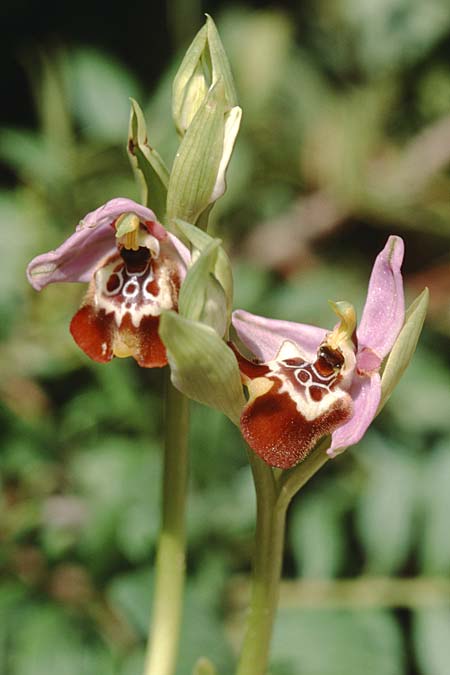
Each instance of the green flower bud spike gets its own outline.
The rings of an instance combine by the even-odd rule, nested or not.
[[[172,110],[175,123],[182,140],[173,164],[167,193],[167,217],[170,224],[178,217],[206,229],[209,212],[215,201],[222,196],[226,188],[225,176],[240,124],[242,111],[236,104],[237,98],[228,60],[213,21],[208,15],[206,22],[195,38],[182,62],[174,81]]]
[[[237,98],[232,75],[227,57],[215,25],[211,17],[207,15],[205,24],[195,37],[184,58],[175,77],[173,85],[172,110],[174,120],[178,131],[181,136],[185,134],[197,112],[205,101],[209,90],[220,80],[223,82],[226,105],[230,109],[237,105]]]

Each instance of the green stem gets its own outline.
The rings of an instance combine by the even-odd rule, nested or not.
[[[175,669],[178,647],[182,610],[185,575],[185,519],[188,466],[188,430],[189,422],[188,399],[174,388],[167,373],[166,379],[165,410],[165,449],[162,506],[162,519],[156,559],[154,601],[145,665],[144,675],[172,675]]]
[[[328,436],[323,438],[307,458],[292,469],[281,474],[278,483],[280,492],[279,497],[279,503],[287,509],[293,497],[329,459],[326,451],[330,444],[330,437]]]
[[[237,668],[236,675],[266,675],[273,627],[277,607],[282,566],[285,529],[286,512],[293,497],[328,459],[325,451],[329,444],[329,437],[316,448],[306,460],[290,471],[280,473],[272,469],[250,451],[249,455],[255,486],[257,502],[256,530],[250,606],[245,636]]]
[[[257,502],[257,513],[251,599],[246,632],[238,665],[235,675],[263,675],[266,671],[273,625],[278,599],[278,592],[281,573],[285,525],[285,510],[277,506],[277,491],[272,469],[255,456],[251,456],[252,469],[255,483]]]

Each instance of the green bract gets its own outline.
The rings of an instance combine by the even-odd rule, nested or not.
[[[183,238],[190,243],[194,262],[188,273],[180,291],[180,313],[187,318],[206,323],[214,328],[222,336],[228,332],[228,327],[230,323],[233,300],[233,278],[230,260],[222,247],[220,239],[214,239],[197,227],[177,218],[175,223]]]
[[[210,89],[206,98],[193,119],[181,143],[173,164],[169,182],[167,198],[167,221],[171,224],[176,217],[196,224],[202,213],[222,195],[225,190],[225,175],[240,123],[241,109],[236,107],[228,111],[223,82],[220,80]]]
[[[171,380],[175,387],[188,397],[223,412],[237,425],[245,403],[237,361],[234,354],[213,328],[199,322],[187,319],[172,311],[163,312],[160,321],[159,334],[166,348],[171,372]]]
[[[169,221],[179,218],[195,223],[200,214],[208,205],[213,192],[222,155],[224,138],[226,102],[225,103],[223,86],[219,82],[209,92],[204,104],[197,112],[189,128],[180,145],[173,164],[168,188],[167,203],[167,214]]]
[[[167,191],[169,180],[169,172],[158,152],[148,144],[147,130],[143,112],[135,99],[131,99],[131,110],[129,127],[128,152],[131,163],[137,177],[142,187],[142,201],[145,205],[150,206],[161,222],[165,221]]]
[[[389,398],[409,364],[415,351],[425,318],[427,310],[429,297],[429,292],[426,287],[422,292],[411,304],[406,312],[404,324],[388,357],[383,373],[381,383],[382,392],[378,412],[380,412]]]
[[[221,242],[220,240],[213,240],[201,254],[189,270],[180,290],[179,299],[179,313],[187,318],[199,321],[214,328],[221,338],[227,331],[229,323],[226,308],[226,300],[224,290],[214,275],[214,268]]]
[[[178,132],[183,136],[190,125],[196,113],[206,98],[208,90],[220,80],[223,82],[225,99],[228,109],[237,105],[237,98],[233,80],[228,60],[213,20],[207,15],[206,23],[195,37],[184,58],[175,77],[173,85],[172,112]]]

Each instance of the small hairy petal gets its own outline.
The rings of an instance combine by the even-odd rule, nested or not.
[[[252,314],[243,310],[238,310],[233,313],[232,322],[239,338],[252,352],[258,358],[265,362],[272,360],[276,355],[284,341],[291,340],[313,361],[318,347],[323,340],[328,331],[318,327],[286,321],[269,319]]]
[[[370,279],[367,298],[359,327],[357,331],[358,343],[361,349],[368,347],[382,359],[388,354],[404,322],[404,301],[403,284],[401,272],[404,250],[403,240],[397,236],[390,236],[384,248],[376,259]]]
[[[353,402],[353,414],[349,420],[333,432],[331,445],[327,452],[332,458],[345,450],[348,446],[356,444],[363,436],[374,418],[378,407],[381,395],[381,383],[379,374],[376,373],[369,377],[365,376],[356,376],[349,392]]]

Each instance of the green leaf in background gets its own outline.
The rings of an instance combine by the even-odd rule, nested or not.
[[[159,527],[159,483],[160,467],[158,447],[153,446],[147,440],[144,447],[121,436],[105,437],[93,446],[75,456],[72,467],[74,477],[86,506],[91,514],[82,531],[80,542],[81,551],[87,556],[95,556],[95,564],[102,565],[118,550],[131,561],[138,561],[147,559],[151,553]]]
[[[191,424],[189,438],[192,456],[192,467],[193,495],[199,493],[203,508],[206,506],[206,498],[202,497],[204,491],[219,492],[222,488],[238,490],[237,486],[231,488],[234,480],[240,481],[240,469],[244,467],[248,469],[246,461],[244,442],[239,431],[234,425],[230,425],[228,419],[222,413],[209,407],[192,402],[191,409]],[[244,530],[254,517],[254,491],[249,474],[248,488],[243,488],[239,491],[248,495],[252,505],[249,520],[247,508],[242,505],[242,526]],[[203,519],[203,528],[199,521],[200,530],[204,529],[205,522]],[[221,447],[221,453],[215,452],[217,447]]]
[[[192,675],[218,675],[217,671],[214,666],[212,662],[208,659],[201,657],[196,663],[193,672],[192,670]]]
[[[411,457],[407,450],[398,446],[372,431],[364,438],[364,444],[358,455],[358,460],[366,470],[367,474],[357,503],[356,516],[356,524],[358,535],[366,553],[365,573],[388,575],[396,573],[406,561],[411,550],[416,530],[417,510],[420,492],[420,464],[415,457]]]
[[[73,112],[83,128],[83,133],[97,143],[122,143],[129,115],[128,101],[130,97],[139,98],[139,89],[136,79],[118,62],[110,55],[103,54],[91,48],[86,48],[75,51],[65,62],[67,84],[69,92],[69,99]]]
[[[46,56],[41,56],[40,70],[41,78],[32,77],[32,83],[39,113],[42,132],[47,144],[57,146],[65,150],[69,149],[75,139],[67,104],[67,97],[62,76],[63,72],[61,67],[64,63],[64,53],[60,53],[58,59],[51,59]]]
[[[162,341],[166,347],[174,386],[187,396],[199,402],[219,410],[226,414],[235,424],[239,424],[240,415],[245,403],[236,357],[213,329],[208,326],[184,318],[173,312],[165,312],[161,317],[159,330]]]
[[[249,262],[237,259],[233,261],[234,295],[234,303],[236,307],[241,308],[245,307],[249,311],[256,313],[263,313],[264,309],[264,303],[270,293],[274,293],[269,272],[261,266],[256,265]]]
[[[197,490],[189,498],[189,541],[197,543],[201,546],[207,545],[208,538],[220,534],[222,538],[231,542],[237,537],[243,536],[252,531],[254,525],[255,509],[254,487],[250,471],[246,467],[236,471],[226,486],[216,481],[210,486],[206,486],[201,490]],[[217,447],[224,448],[220,442],[202,449],[202,456],[209,454],[208,462],[212,464],[214,460],[219,463]],[[244,444],[241,442],[238,447],[242,459],[245,455]],[[227,466],[223,472],[227,473]]]
[[[267,109],[278,93],[280,84],[289,81],[286,72],[290,66],[293,53],[293,23],[275,4],[267,11],[252,12],[244,6],[240,4],[238,17],[228,10],[219,24],[235,74],[240,95],[245,101],[245,115],[260,116],[262,110]],[[302,99],[305,95],[302,83],[292,80],[292,86],[300,90]]]
[[[4,582],[0,588],[0,673],[8,673],[9,669],[11,638],[14,633],[14,629],[15,617],[20,611],[21,606],[26,597],[25,589],[19,584],[8,582]]]
[[[119,670],[120,675],[140,675],[144,672],[145,656],[145,646],[134,649],[131,653],[127,654],[122,662],[120,672]]]
[[[349,611],[299,610],[282,608],[276,618],[271,661],[273,675],[355,675],[404,675],[403,648],[400,630],[393,616],[387,612],[377,611]]]
[[[352,48],[347,57],[357,60],[367,73],[380,76],[383,72],[397,70],[423,57],[437,43],[450,25],[450,14],[446,0],[418,0],[414,2],[407,0],[386,0],[381,3],[373,3],[368,0],[341,0],[339,4],[342,12],[341,19],[351,32],[348,36],[356,36],[356,40],[352,40]],[[322,44],[326,42],[326,38],[322,37]]]
[[[169,172],[158,152],[149,145],[145,120],[143,113],[139,105],[135,100],[131,98],[131,109],[129,127],[129,133],[127,149],[131,164],[142,186],[142,203],[146,205],[153,210],[161,222],[165,222],[167,191],[169,179]]]
[[[389,404],[388,412],[390,420],[401,428],[404,434],[410,435],[412,439],[416,439],[418,434],[425,434],[450,431],[450,395],[449,376],[446,361],[439,349],[430,350],[419,344],[414,357],[411,362],[409,367],[398,384]]]
[[[59,675],[109,675],[113,672],[114,666],[112,655],[100,644],[92,639],[89,643],[84,639],[83,634],[75,622],[70,620],[67,614],[59,607],[49,604],[28,608],[23,615],[14,637],[14,650],[11,655],[9,675],[47,675],[53,672]]]
[[[430,454],[427,465],[422,473],[421,494],[424,498],[423,507],[423,529],[420,544],[420,559],[423,572],[430,574],[441,574],[448,575],[450,571],[450,532],[449,525],[450,503],[450,435],[441,440]]]
[[[108,601],[111,606],[119,615],[123,616],[126,620],[143,640],[147,636],[151,605],[151,601],[153,590],[153,570],[150,568],[141,568],[115,576],[108,586],[106,594]]]
[[[203,594],[197,583],[188,583],[182,623],[179,660],[176,675],[192,675],[192,670],[200,654],[207,654],[219,665],[219,671],[229,672],[230,666],[230,651],[223,636],[223,630],[215,609],[208,598],[208,594]],[[124,617],[139,634],[142,639],[146,637],[148,630],[148,622],[151,608],[152,584],[151,572],[147,569],[141,569],[118,577],[113,581],[108,590],[108,599],[115,611]],[[140,675],[139,671],[134,671],[129,664],[127,671],[132,675]],[[137,667],[140,660],[138,654],[132,661]]]
[[[381,383],[382,392],[378,412],[380,412],[389,398],[409,364],[416,349],[419,337],[421,333],[428,306],[429,294],[427,287],[411,304],[407,310],[405,316],[405,322],[397,338],[389,355],[383,371]]]
[[[216,664],[218,673],[229,673],[232,669],[232,659],[231,651],[224,634],[224,628],[219,619],[217,611],[203,595],[197,585],[190,583],[187,589],[180,643],[180,656],[175,675],[191,675],[200,655],[205,654]]]
[[[298,577],[307,578],[328,578],[336,576],[344,559],[345,547],[343,516],[347,505],[345,496],[338,490],[322,491],[303,496],[294,502],[289,531],[291,545],[297,568]]]
[[[450,660],[450,643],[449,639],[450,631],[450,611],[446,608],[433,609],[416,611],[414,615],[413,632],[416,656],[420,668],[421,675],[448,675]]]

